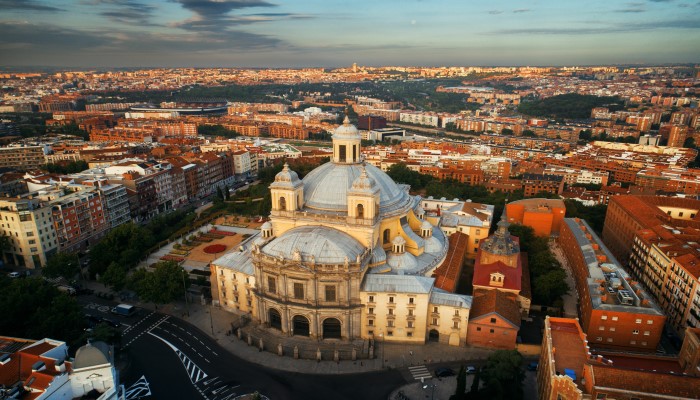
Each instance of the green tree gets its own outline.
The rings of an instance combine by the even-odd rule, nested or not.
[[[488,357],[487,362],[482,371],[482,377],[484,384],[484,393],[487,398],[497,400],[501,399],[516,400],[523,399],[523,388],[522,386],[525,375],[521,367],[523,359],[521,354],[515,350],[497,350]]]
[[[86,332],[84,339],[85,342],[89,339],[92,341],[101,341],[113,345],[118,346],[121,341],[121,333],[116,329],[112,327],[105,323],[99,323],[93,328],[91,332]]]
[[[470,398],[475,397],[479,390],[480,377],[481,371],[480,373],[480,368],[477,368],[477,370],[474,376],[472,384],[470,388],[469,396]]]
[[[61,277],[68,279],[73,279],[80,271],[80,265],[78,256],[74,253],[66,253],[60,252],[49,258],[42,272],[44,276],[52,278]]]
[[[82,309],[78,304],[75,299],[59,291],[49,283],[38,277],[32,277],[24,279],[9,279],[3,276],[0,280],[0,331],[4,335],[39,339],[47,337],[65,341],[72,345],[79,345],[85,325]]]
[[[542,304],[552,304],[568,292],[570,288],[566,282],[566,272],[560,267],[558,268],[552,269],[534,279],[533,286],[533,297],[536,302]]]
[[[168,303],[180,297],[183,293],[183,279],[186,279],[186,273],[181,266],[174,262],[170,261],[164,261],[156,264],[154,271],[147,271],[144,273],[140,273],[142,277],[141,281],[137,283],[136,288],[138,294],[142,300],[160,304]]]
[[[118,291],[124,288],[127,281],[127,273],[126,268],[116,262],[112,262],[101,276],[100,281],[106,285],[110,286],[113,290]]]

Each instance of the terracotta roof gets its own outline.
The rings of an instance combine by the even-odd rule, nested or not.
[[[463,268],[464,260],[466,254],[469,239],[468,235],[458,232],[456,232],[449,236],[449,248],[444,262],[434,272],[432,276],[436,278],[435,283],[435,287],[442,289],[449,292],[454,293],[456,289]]]
[[[694,377],[662,373],[619,368],[614,366],[595,365],[591,365],[595,381],[594,386],[600,388],[601,393],[605,391],[603,388],[612,388],[621,391],[631,391],[637,393],[642,392],[657,395],[663,395],[681,398],[700,398],[700,379]]]
[[[518,255],[518,260],[516,268],[511,267],[499,261],[491,264],[484,264],[480,263],[481,255],[481,247],[477,253],[474,269],[474,275],[472,281],[472,285],[485,286],[490,286],[491,273],[496,272],[500,273],[504,275],[503,289],[515,290],[522,291],[522,253]]]
[[[521,319],[517,300],[511,295],[496,289],[487,290],[483,289],[476,291],[473,300],[469,319],[474,320],[492,314],[497,314],[517,327],[520,327]]]

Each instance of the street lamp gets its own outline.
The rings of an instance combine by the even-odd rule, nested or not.
[[[435,385],[434,383],[430,383],[422,386],[423,389],[427,389],[429,386],[431,389],[431,400],[434,400],[434,393]]]
[[[383,341],[384,336],[382,332],[380,332],[379,336],[381,343],[381,364],[383,370],[384,368],[384,339]]]

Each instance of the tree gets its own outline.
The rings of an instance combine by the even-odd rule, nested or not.
[[[112,327],[105,323],[100,323],[95,326],[91,332],[86,332],[84,340],[85,342],[89,339],[92,341],[101,341],[113,345],[119,345],[121,340],[121,333],[116,329]]]
[[[80,265],[78,256],[74,253],[66,253],[60,252],[49,258],[43,270],[43,275],[52,278],[61,277],[71,280],[80,272]]]
[[[186,279],[186,273],[182,267],[176,263],[171,261],[164,261],[156,264],[154,271],[139,272],[143,279],[135,285],[138,294],[142,300],[152,302],[156,304],[162,304],[171,302],[183,294],[183,279]]]
[[[111,262],[107,268],[100,278],[101,282],[111,287],[116,291],[123,289],[127,281],[127,272],[125,268],[121,265],[115,262]]]
[[[462,400],[465,398],[466,382],[466,369],[464,365],[462,365],[457,375],[457,381],[455,393],[451,398],[451,400]]]
[[[470,390],[469,394],[471,398],[472,397],[475,396],[478,392],[479,390],[480,376],[481,373],[479,368],[477,368]]]
[[[481,398],[517,400],[523,398],[523,390],[522,385],[525,375],[521,367],[523,359],[521,354],[516,350],[497,350],[488,357],[487,362],[482,371],[482,378],[484,382],[484,396]]]
[[[533,286],[533,296],[535,301],[541,304],[552,304],[568,292],[570,288],[566,282],[566,274],[564,270],[560,268],[552,269],[534,279]]]
[[[536,135],[534,131],[530,130],[525,130],[522,132],[522,136],[525,137],[536,137]]]

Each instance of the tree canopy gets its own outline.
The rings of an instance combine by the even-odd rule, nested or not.
[[[181,266],[174,262],[170,261],[164,261],[156,264],[153,271],[142,269],[135,271],[130,280],[130,284],[142,300],[159,304],[169,303],[183,295],[187,279],[187,274]]]
[[[618,97],[611,97],[588,95],[582,95],[574,93],[569,93],[550,97],[540,100],[527,102],[523,102],[518,106],[518,111],[526,115],[556,119],[583,119],[590,118],[592,109],[596,107],[606,106],[614,110],[622,108],[623,100]]]
[[[516,400],[523,399],[523,382],[525,375],[521,367],[523,360],[522,355],[516,350],[497,350],[489,356],[486,363],[481,372],[480,377],[484,383],[484,387],[480,393],[480,398],[497,400],[501,399]]]
[[[71,280],[80,272],[80,263],[77,254],[73,253],[65,253],[61,252],[54,255],[48,259],[46,265],[42,271],[43,275],[51,278],[62,277]]]

